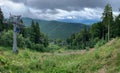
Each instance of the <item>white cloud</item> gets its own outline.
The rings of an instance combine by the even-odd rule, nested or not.
[[[67,16],[67,19],[73,19],[73,17],[71,16]]]
[[[9,17],[10,12],[12,14],[18,15],[27,16],[29,15],[27,14],[31,13],[29,11],[29,7],[26,6],[22,3],[15,3],[9,0],[0,0],[0,8],[1,6],[3,13],[4,11],[4,16],[7,17]]]
[[[66,18],[69,19],[100,19],[101,15],[103,11],[102,9],[98,8],[93,9],[91,8],[85,8],[81,10],[77,10],[75,11],[76,10],[70,11],[59,9],[53,9],[55,10],[47,9],[47,10],[43,12],[42,10],[32,9],[30,9],[32,13],[36,15],[36,17],[40,18],[41,19],[51,20],[66,19]],[[56,12],[54,14],[51,12]]]
[[[119,12],[115,12],[117,11],[113,12],[114,16],[118,16],[119,14]]]
[[[51,20],[66,19],[73,19],[86,20],[84,19],[93,20],[100,20],[102,16],[103,10],[104,9],[98,8],[85,8],[81,10],[78,10],[74,11],[76,10],[70,11],[60,9],[50,10],[49,8],[49,11],[47,9],[46,12],[41,12],[41,11],[37,14],[35,15],[39,17],[38,18],[42,19]],[[115,12],[114,10],[113,15],[116,16],[120,13],[119,12]],[[54,14],[49,12],[55,12]]]

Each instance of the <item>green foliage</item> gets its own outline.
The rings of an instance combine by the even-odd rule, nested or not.
[[[98,48],[105,44],[107,42],[104,40],[99,40],[95,45],[95,46],[93,47]]]
[[[86,51],[89,51],[91,49],[88,47],[86,47]]]
[[[28,67],[32,70],[34,70],[39,71],[41,68],[41,63],[40,65],[39,60],[33,59],[32,58],[31,62],[30,62]]]
[[[72,47],[68,49],[70,49],[72,48],[72,49],[76,48],[77,49],[85,49],[86,46],[87,48],[89,44],[90,36],[89,29],[85,26],[83,30],[82,30],[78,33],[74,34],[70,37],[67,39],[67,42],[69,46],[67,47]]]
[[[13,41],[13,31],[11,30],[7,31],[8,32],[4,31],[0,34],[1,37],[0,38],[0,45],[5,46],[12,47]],[[30,41],[29,40],[28,38],[24,38],[21,34],[17,34],[17,43],[18,47],[23,48],[29,46]],[[27,43],[27,44],[26,45],[26,43]]]
[[[25,47],[29,48],[33,50],[40,51],[42,52],[46,50],[44,48],[48,46],[49,44],[48,45],[48,40],[47,36],[46,36],[42,33],[40,31],[39,25],[37,22],[35,25],[33,21],[30,29],[25,27],[22,27],[19,29],[23,31],[20,31],[20,35],[18,32],[17,37],[17,44],[19,48],[25,48]],[[12,47],[13,43],[13,31],[11,30],[7,30],[9,31],[4,31],[0,33],[0,37],[1,35],[0,40],[0,45],[10,47]]]
[[[41,43],[45,46],[43,47],[48,47],[49,43],[49,40],[47,36],[42,33],[40,33],[41,39]]]
[[[50,52],[54,52],[60,49],[60,46],[54,44],[50,44],[48,47],[47,51]]]
[[[66,38],[73,34],[78,32],[82,29],[84,29],[82,28],[86,25],[79,23],[68,23],[64,22],[52,21],[46,21],[42,20],[34,19],[34,21],[39,23],[40,25],[41,32],[42,32],[46,35],[51,39],[56,39],[60,38],[61,39],[65,39],[63,40],[68,39]],[[27,25],[25,26],[30,26],[31,24],[32,19],[30,18],[23,18],[24,25],[25,24]],[[87,27],[89,27],[88,25]]]
[[[40,31],[39,25],[36,21],[36,25],[34,21],[33,20],[30,28],[31,29],[30,32],[31,30],[30,34],[30,38],[32,42],[36,44],[41,43],[41,38],[40,34],[41,36]]]
[[[2,56],[0,56],[0,65],[5,65],[7,63],[6,59]]]
[[[24,51],[22,53],[18,54],[18,58],[30,58],[30,54],[29,56],[30,52],[30,50],[28,49],[24,49]]]
[[[112,8],[110,4],[107,4],[104,9],[104,11],[102,17],[102,22],[98,22],[91,25],[89,29],[87,29],[85,28],[78,33],[71,35],[72,36],[67,39],[68,47],[69,49],[69,47],[74,49],[77,48],[85,49],[85,47],[88,47],[93,48],[94,46],[97,47],[97,48],[106,43],[106,40],[113,38],[118,37],[120,36],[119,29],[120,31],[120,27],[119,23],[120,25],[120,21],[119,18],[120,20],[120,15],[115,18],[115,22],[113,19],[113,17]],[[109,35],[109,39],[108,37]]]
[[[103,20],[102,21],[105,26],[108,27],[108,25],[112,25],[113,23],[113,17],[112,8],[110,4],[107,4],[104,9],[103,15],[102,18]]]
[[[58,44],[62,43],[62,40],[61,39],[57,39],[54,41],[56,42],[54,43],[60,45]]]
[[[100,22],[96,23],[95,23],[91,25],[90,30],[91,38],[96,38],[96,37],[100,39],[105,38],[105,31],[104,33],[105,29],[105,26]]]
[[[3,24],[3,21],[4,17],[2,12],[0,7],[0,32],[4,30],[3,26],[4,28]]]
[[[104,33],[105,32],[106,33],[110,33],[110,34],[106,36],[109,36],[111,39],[112,35],[111,32],[113,32],[113,24],[114,26],[113,22],[114,24],[113,15],[112,8],[110,4],[107,4],[104,9],[104,11],[102,17],[102,22],[105,27]],[[109,41],[109,40],[108,39],[108,41]]]
[[[31,44],[34,45],[30,48],[33,50],[40,51],[41,52],[45,52],[46,50],[44,46],[45,45],[39,44]]]
[[[44,45],[42,46],[47,47],[48,45],[48,40],[47,36],[46,36],[42,33],[40,31],[39,23],[37,21],[36,23],[33,21],[32,21],[30,29],[31,32],[29,33],[30,35],[30,39],[32,43]]]
[[[111,30],[112,35],[111,36],[115,38],[116,37],[120,37],[120,31],[119,33],[120,29],[120,13],[115,19],[114,26],[112,28],[112,32]]]
[[[0,39],[0,44],[4,46],[12,46],[12,45],[13,40],[12,42],[13,38],[12,35],[13,37],[13,32],[12,31],[8,31],[8,32],[3,31],[0,35],[1,36]]]
[[[12,29],[12,25],[9,24],[11,23],[6,23],[8,24],[4,23],[3,22],[4,19],[5,21],[3,13],[0,7],[0,32],[4,31],[4,30],[8,31],[6,30]]]
[[[20,50],[20,53],[18,55],[12,54],[10,50],[6,50],[2,51],[2,49],[0,52],[2,52],[5,54],[1,54],[0,57],[0,72],[5,73],[24,73],[62,73],[60,72],[65,73],[98,73],[102,71],[102,72],[109,73],[114,73],[112,72],[119,73],[120,71],[120,51],[120,44],[119,46],[120,39],[113,39],[113,40],[98,49],[94,49],[93,51],[85,51],[85,53],[81,54],[81,52],[77,53],[73,50],[71,51],[76,53],[71,54],[71,52],[67,50],[67,51],[60,53],[53,53],[55,54],[49,53],[40,53],[35,51],[31,51],[27,49],[23,50]],[[4,47],[0,47],[0,49],[2,48]]]

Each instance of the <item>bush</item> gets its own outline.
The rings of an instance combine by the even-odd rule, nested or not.
[[[98,48],[106,43],[106,41],[105,40],[102,40],[98,41],[94,47],[97,48]]]
[[[0,45],[10,47],[13,45],[13,32],[14,31],[10,30],[6,32],[4,31],[0,34],[1,38],[0,36]],[[19,48],[23,48],[31,46],[30,44],[31,44],[30,40],[27,38],[25,38],[21,35],[23,34],[17,34],[17,45]]]
[[[26,48],[31,48],[33,46],[32,43],[29,38],[27,38],[24,40],[25,42],[26,47],[25,45]]]
[[[40,44],[32,44],[32,45],[31,49],[34,50],[42,52],[45,52],[46,51],[44,45]]]
[[[39,60],[34,59],[33,58],[29,64],[29,68],[32,70],[34,70],[39,71],[41,68],[41,64]]]
[[[0,45],[7,46],[12,46],[13,40],[12,42],[13,38],[12,31],[8,31],[8,32],[3,31],[0,35],[1,36],[0,39]]]
[[[60,49],[60,46],[54,44],[50,44],[48,47],[47,51],[49,52],[53,52],[52,53]]]
[[[88,47],[86,47],[86,51],[89,51],[91,49]]]
[[[92,48],[94,47],[96,43],[101,39],[97,38],[93,38],[95,39],[90,39],[89,43],[89,47]]]

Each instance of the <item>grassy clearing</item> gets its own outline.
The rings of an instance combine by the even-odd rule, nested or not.
[[[11,50],[6,50],[9,48],[1,47],[0,48],[0,72],[3,73],[116,73],[120,72],[120,39],[118,38],[117,38],[113,40],[101,47],[91,51],[84,51],[84,53],[80,51],[65,51],[54,53],[41,53],[33,51],[27,50],[29,49],[21,50],[20,50],[18,55],[12,54]]]

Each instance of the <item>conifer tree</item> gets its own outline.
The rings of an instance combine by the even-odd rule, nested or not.
[[[106,28],[104,29],[105,31],[106,34],[107,32],[108,42],[110,38],[110,35],[113,35],[110,33],[112,29],[111,29],[113,25],[112,26],[113,22],[113,17],[112,8],[110,4],[107,4],[105,7],[102,18],[102,21],[103,23]],[[104,35],[105,37],[105,34]]]
[[[3,12],[2,11],[0,7],[0,32],[4,30],[3,20],[4,20]]]
[[[35,43],[43,43],[41,42],[42,38],[40,36],[40,29],[39,24],[40,23],[36,22],[35,29]]]

